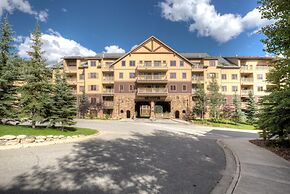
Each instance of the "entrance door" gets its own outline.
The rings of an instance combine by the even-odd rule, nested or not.
[[[129,118],[130,118],[130,111],[128,109],[126,112],[126,117]]]
[[[140,108],[140,117],[150,117],[150,110],[151,110],[149,105],[141,105]]]
[[[180,114],[179,111],[175,111],[175,118],[178,119],[180,118]]]

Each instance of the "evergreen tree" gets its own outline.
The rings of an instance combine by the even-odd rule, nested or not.
[[[80,98],[79,105],[79,112],[82,118],[86,118],[85,117],[88,111],[90,105],[89,102],[87,95],[86,96],[85,92],[84,90]]]
[[[50,125],[54,126],[58,123],[60,123],[63,130],[65,125],[71,125],[76,123],[73,120],[77,113],[76,110],[76,99],[72,92],[72,90],[68,84],[67,81],[66,77],[60,73],[59,68],[57,68],[55,75],[55,80],[53,88],[53,92],[51,106],[51,114],[49,118]]]
[[[197,89],[195,93],[195,105],[193,109],[193,114],[198,116],[202,119],[204,119],[204,116],[206,112],[207,104],[207,97],[205,92],[204,87],[203,85],[199,83]]]
[[[256,105],[254,97],[252,92],[250,90],[249,94],[249,98],[247,102],[246,110],[246,114],[247,122],[251,124],[254,124],[256,121]]]
[[[242,121],[243,113],[241,110],[241,107],[240,100],[239,100],[237,95],[235,94],[237,93],[235,93],[233,101],[234,109],[232,116],[232,118],[234,121],[234,122],[238,123]]]
[[[43,52],[41,50],[42,43],[41,40],[41,34],[40,29],[38,24],[37,24],[32,34],[32,40],[31,51],[28,53],[31,58],[27,65],[24,83],[21,88],[21,101],[20,99],[22,117],[31,122],[32,127],[35,128],[37,122],[42,122],[46,121],[46,117],[48,117],[47,113],[50,108],[51,100],[51,90],[52,90],[50,82],[51,74],[50,70],[46,67],[46,63],[42,56]]]
[[[270,94],[262,98],[262,105],[259,116],[258,126],[264,131],[263,136],[265,138],[269,138],[277,136],[282,139],[289,138],[290,130],[290,75],[290,11],[290,5],[289,1],[281,0],[260,0],[260,5],[259,9],[263,18],[274,21],[274,23],[262,28],[262,32],[265,34],[266,38],[262,41],[265,45],[265,51],[278,56],[272,63],[272,69],[268,75],[267,80],[275,85],[276,87],[272,89]]]
[[[7,16],[3,18],[0,31],[0,123],[2,123],[4,119],[8,120],[17,118],[16,105],[17,107],[17,88],[15,82],[17,79],[17,62],[16,57],[12,51],[13,47],[12,45],[13,39],[12,35],[13,35]]]
[[[216,78],[213,77],[208,87],[209,94],[208,95],[209,103],[210,115],[212,118],[219,119],[220,117],[221,111],[221,107],[223,103],[224,99],[224,97],[219,91],[219,87]]]

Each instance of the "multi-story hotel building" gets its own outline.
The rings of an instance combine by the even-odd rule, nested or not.
[[[224,94],[227,103],[232,104],[233,97],[236,93],[241,99],[243,108],[250,90],[257,99],[262,96],[266,95],[266,89],[272,86],[266,80],[266,75],[269,70],[269,64],[273,58],[267,57],[214,57],[204,53],[178,53],[168,46],[153,36],[143,42],[126,54],[108,54],[104,53],[91,57],[85,57],[71,56],[63,58],[63,71],[68,76],[68,81],[76,95],[81,96],[83,89],[88,97],[91,105],[89,113],[101,117],[105,114],[109,115],[113,118],[159,117],[168,118],[183,118],[188,111],[191,111],[194,105],[194,97],[197,84],[204,84],[205,91],[212,77],[216,78],[220,87],[220,92]]]

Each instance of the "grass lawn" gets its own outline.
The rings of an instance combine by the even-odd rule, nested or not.
[[[255,126],[246,124],[233,124],[217,123],[206,120],[193,120],[192,122],[195,124],[210,126],[216,127],[231,128],[239,129],[252,130],[256,130]]]
[[[84,128],[66,127],[64,131],[60,131],[62,130],[58,128],[50,128],[42,127],[38,127],[34,129],[30,127],[26,126],[3,125],[0,125],[0,136],[7,135],[29,135],[38,136],[45,135],[43,136],[50,135],[62,135],[66,136],[79,135],[91,135],[97,133],[97,130],[90,129]]]

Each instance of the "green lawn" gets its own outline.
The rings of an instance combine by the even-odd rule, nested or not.
[[[192,122],[195,124],[210,126],[216,127],[231,128],[239,129],[252,130],[256,130],[255,126],[246,124],[239,124],[241,123],[235,124],[231,124],[221,123],[217,123],[206,120],[193,120]]]
[[[34,129],[30,127],[26,126],[22,126],[4,125],[0,125],[0,136],[7,135],[29,135],[38,136],[45,135],[43,136],[50,135],[62,135],[66,136],[81,135],[91,135],[97,133],[97,130],[90,129],[84,128],[66,127],[64,131],[62,131],[58,128],[54,128],[38,127]]]

